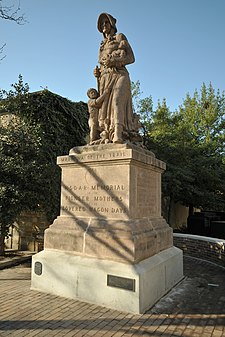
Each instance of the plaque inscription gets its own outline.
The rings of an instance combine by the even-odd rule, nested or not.
[[[42,276],[42,263],[40,262],[35,262],[34,269],[35,274],[40,276],[41,274]]]
[[[126,278],[113,275],[107,275],[107,286],[119,288],[135,292],[135,279]]]

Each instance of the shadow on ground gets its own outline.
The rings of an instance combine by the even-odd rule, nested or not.
[[[225,336],[225,269],[196,259],[184,257],[184,265],[185,279],[181,282],[152,308],[143,315],[136,315],[120,312],[74,300],[59,297],[30,290],[30,280],[21,278],[30,272],[29,264],[1,271],[0,288],[1,293],[0,302],[0,336],[33,336],[34,331],[38,331],[38,336],[108,336],[123,337],[134,336],[162,336],[166,337],[195,336]],[[4,273],[6,278],[1,277]]]

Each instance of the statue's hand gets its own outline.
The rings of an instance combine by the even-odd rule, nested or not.
[[[93,72],[95,77],[98,78],[99,78],[101,74],[100,71],[99,67],[97,65]]]

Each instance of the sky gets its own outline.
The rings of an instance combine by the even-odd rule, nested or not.
[[[225,0],[53,0],[20,0],[20,13],[25,15],[27,22],[21,26],[6,20],[0,20],[0,46],[6,43],[4,50],[5,57],[0,63],[0,89],[9,90],[11,84],[17,82],[19,74],[22,74],[24,82],[28,83],[31,91],[38,91],[47,88],[53,92],[76,102],[81,101],[87,102],[87,89],[98,86],[92,72],[98,63],[98,51],[102,36],[96,25],[99,14],[106,11],[117,19],[117,28],[118,32],[125,34],[135,54],[135,63],[127,66],[131,80],[135,82],[139,80],[143,98],[151,95],[155,106],[159,100],[165,98],[172,112],[180,106],[187,93],[193,94],[195,89],[200,90],[203,82],[207,85],[211,82],[215,90],[225,91]],[[2,0],[2,5],[13,5],[17,7],[19,0]]]

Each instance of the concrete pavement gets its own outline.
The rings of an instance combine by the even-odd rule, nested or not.
[[[218,337],[225,336],[225,269],[209,263],[191,258],[184,257],[185,279],[146,313],[142,315],[135,315],[121,312],[69,299],[63,298],[30,290],[30,267],[28,263],[0,271],[0,336],[31,337],[49,337],[53,336],[62,337],[84,336],[107,337],[155,336],[174,337]]]

